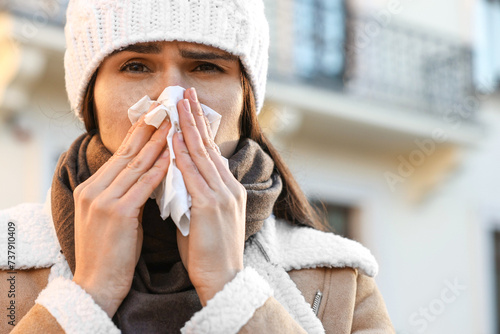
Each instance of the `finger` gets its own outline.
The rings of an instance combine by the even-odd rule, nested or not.
[[[96,191],[101,191],[109,186],[117,176],[127,165],[141,150],[151,138],[151,136],[158,130],[153,126],[146,124],[144,120],[146,115],[143,115],[135,125],[130,128],[124,141],[108,162],[101,168],[99,173],[96,173],[96,177],[92,181],[96,181]],[[150,109],[150,110],[156,106],[152,105]]]
[[[113,198],[120,198],[136,183],[138,179],[150,169],[163,151],[168,150],[167,135],[171,125],[168,120],[164,120],[158,130],[157,130],[135,158],[131,160],[115,179],[106,189],[107,194]]]
[[[207,183],[201,174],[193,161],[186,145],[183,139],[183,135],[180,133],[175,133],[173,140],[173,146],[176,159],[177,166],[181,172],[183,176],[186,186],[188,192],[194,199],[200,194],[205,194],[212,191],[212,190]]]
[[[185,99],[180,101],[178,105],[180,125],[183,135],[185,144],[193,162],[211,189],[217,190],[222,188],[223,184],[222,180],[215,166],[210,157],[210,155],[203,143],[198,126],[191,111],[191,108],[189,100]]]
[[[129,203],[140,203],[141,206],[148,200],[153,192],[158,186],[166,175],[170,160],[169,150],[165,149],[163,153],[158,158],[153,165],[146,173],[142,174],[132,187],[123,195],[122,200]],[[132,204],[131,210],[135,209]]]
[[[206,115],[203,116],[204,120],[208,133],[209,137],[211,138],[214,143],[215,144],[215,136],[212,131],[209,121]],[[217,145],[215,145],[217,149],[220,155],[220,151]]]
[[[212,138],[209,133],[205,115],[201,106],[198,100],[197,94],[194,87],[185,91],[185,97],[189,100],[192,113],[193,117],[198,128],[203,145],[208,149],[206,150],[212,149],[217,152],[216,146]]]
[[[90,183],[94,181],[99,175],[103,173],[103,172],[107,167],[113,159],[113,155],[107,162],[92,175],[85,182]],[[126,136],[121,145],[125,145],[128,141],[131,135],[134,131],[135,129],[138,125],[140,120],[144,118],[144,114],[139,121],[133,124],[129,130],[128,131]]]
[[[207,118],[204,113],[200,103],[197,97],[197,93],[194,87],[185,91],[185,97],[189,99],[193,117],[199,130],[199,132],[202,141],[211,159],[219,173],[223,182],[230,190],[235,191],[239,190],[239,185],[229,169],[226,163],[222,157],[218,146],[215,144],[213,135]]]
[[[224,182],[226,185],[229,180],[235,178],[230,171],[227,161],[222,155],[219,148],[214,142],[215,136],[212,132],[208,118],[204,115],[204,120],[207,128],[209,137],[212,138],[213,144],[216,150],[216,154],[210,155]]]
[[[215,143],[213,134],[208,120],[204,113],[200,103],[197,97],[197,93],[194,87],[185,91],[185,97],[189,98],[192,113],[199,131],[202,141],[211,159],[219,173],[223,182],[232,189],[237,187],[238,185],[234,184],[235,179],[221,155],[219,148]]]
[[[210,152],[210,156],[223,182],[226,186],[232,190],[236,188],[234,187],[236,186],[234,182],[238,182],[237,181],[234,176],[230,171],[226,161],[224,159],[221,155],[215,152]]]
[[[210,125],[206,116],[205,115],[201,105],[198,100],[196,91],[194,87],[186,91],[189,99],[192,112],[194,118],[197,126],[199,130],[203,145],[204,145],[211,157],[216,155],[214,154],[220,155],[219,147],[215,144],[214,137],[211,130]]]

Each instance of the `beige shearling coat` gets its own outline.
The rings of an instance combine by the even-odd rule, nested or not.
[[[373,278],[378,270],[376,262],[368,250],[359,244],[341,237],[307,228],[294,227],[271,217],[266,221],[262,230],[247,242],[244,257],[245,269],[230,282],[200,311],[195,314],[184,326],[182,333],[356,333],[371,334],[394,333],[384,302]],[[50,202],[44,205],[24,204],[8,210],[0,211],[0,226],[2,233],[15,225],[15,236],[9,259],[7,238],[0,239],[0,293],[2,304],[9,305],[14,301],[14,313],[3,308],[0,333],[121,333],[111,320],[86,292],[71,280],[72,276],[66,261],[60,250],[50,214]]]

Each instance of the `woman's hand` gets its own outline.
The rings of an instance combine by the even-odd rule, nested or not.
[[[78,186],[74,191],[75,209],[75,246],[76,268],[73,280],[88,292],[111,318],[130,290],[134,272],[142,247],[143,233],[141,224],[142,210],[150,195],[166,175],[169,163],[169,152],[166,148],[166,137],[170,127],[168,120],[164,121],[159,129],[144,124],[144,115],[129,131],[121,146],[108,162],[86,181]]]
[[[234,177],[226,166],[213,139],[208,123],[193,88],[185,91],[185,100],[180,101],[178,105],[180,124],[182,134],[175,134],[173,143],[177,165],[183,175],[187,189],[192,198],[190,233],[188,237],[184,237],[177,231],[178,246],[183,263],[189,274],[190,279],[195,288],[203,306],[235,276],[243,267],[243,256],[245,237],[245,224],[246,190]]]

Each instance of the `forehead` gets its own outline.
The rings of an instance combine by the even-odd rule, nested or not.
[[[196,58],[205,59],[209,58],[214,59],[221,59],[231,61],[235,61],[239,59],[238,57],[220,49],[207,45],[189,42],[180,42],[176,41],[168,42],[163,41],[161,42],[150,42],[133,44],[116,50],[109,55],[111,56],[125,52],[132,52],[144,54],[160,54],[165,51],[177,51],[182,57],[189,58]]]

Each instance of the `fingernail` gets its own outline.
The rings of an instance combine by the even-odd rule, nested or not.
[[[198,99],[196,91],[194,87],[193,87],[189,89],[189,93],[191,98],[193,102],[198,102]]]
[[[179,132],[179,135],[178,135],[181,142],[184,142],[184,140],[182,132]]]
[[[191,110],[190,103],[188,99],[184,99],[183,101],[184,107],[186,111],[191,112]]]
[[[168,118],[166,118],[162,123],[162,124],[160,128],[162,130],[166,129],[167,128],[169,123]]]

